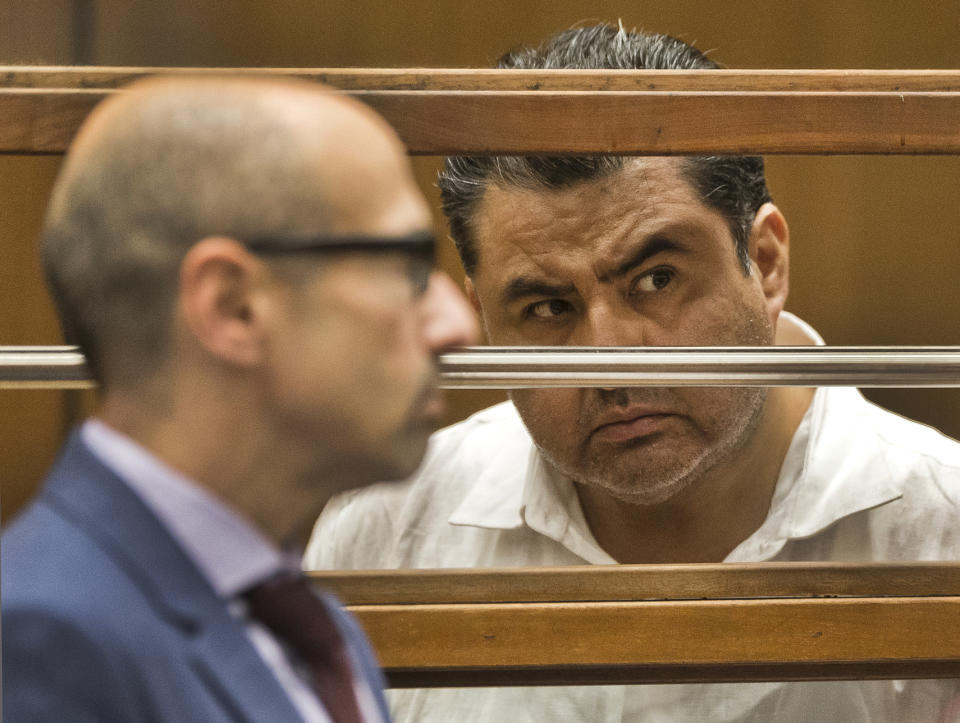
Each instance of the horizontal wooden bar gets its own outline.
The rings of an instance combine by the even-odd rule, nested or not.
[[[931,94],[703,93],[616,92],[603,94],[580,92],[366,92],[355,93],[391,121],[412,153],[545,154],[597,153],[631,155],[779,153],[960,153],[960,93]]]
[[[545,568],[381,570],[358,571],[313,571],[308,574],[319,584],[335,593],[346,603],[353,606],[374,605],[539,602],[563,602],[770,598],[912,596],[960,596],[960,562],[874,563],[798,562],[648,565],[572,566]]]
[[[529,685],[528,671],[539,684],[611,683],[609,673],[616,670],[618,683],[825,679],[856,677],[897,678],[960,675],[960,597],[932,598],[900,597],[706,601],[359,606],[352,608],[371,640],[393,685]]]
[[[369,104],[391,122],[412,153],[424,155],[467,154],[579,154],[652,155],[689,154],[960,154],[960,93],[848,93],[700,92],[354,91],[354,95]],[[10,88],[0,90],[0,153],[59,153],[65,150],[82,120],[111,90],[53,90]]]
[[[108,91],[39,91],[16,89],[0,89],[0,153],[32,154],[63,153],[85,119],[97,104],[107,96]]]
[[[393,687],[727,682],[888,678],[960,677],[960,562],[921,562],[915,563],[762,563],[589,566],[553,568],[316,571],[310,576],[345,601],[367,630]]]
[[[907,92],[960,91],[960,70],[815,70],[793,69],[643,70],[600,70],[578,69],[524,70],[425,68],[209,68],[62,66],[0,66],[0,86],[11,88],[115,88],[149,75],[210,74],[280,75],[321,82],[343,90],[489,90],[680,91],[807,91]]]

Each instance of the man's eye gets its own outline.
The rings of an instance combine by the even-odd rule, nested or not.
[[[529,316],[541,319],[555,319],[571,311],[573,307],[569,302],[561,299],[552,299],[534,303],[528,307],[527,312]]]
[[[666,287],[673,279],[675,274],[670,268],[656,268],[640,276],[635,283],[635,290],[643,292],[654,292],[659,291]]]

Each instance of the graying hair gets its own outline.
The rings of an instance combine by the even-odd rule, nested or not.
[[[528,189],[560,189],[608,175],[624,168],[625,157],[614,156],[452,156],[445,159],[445,166],[438,178],[444,212],[467,275],[473,276],[478,262],[478,253],[471,223],[477,207],[489,183]],[[538,48],[522,48],[509,52],[499,60],[497,67],[511,69],[717,69],[718,65],[696,48],[670,36],[623,30],[623,25],[601,24],[567,30],[553,36]],[[736,253],[745,271],[749,270],[748,236],[757,210],[771,198],[766,186],[763,158],[744,156],[685,157],[682,164],[684,176],[706,204],[724,215],[734,240]]]

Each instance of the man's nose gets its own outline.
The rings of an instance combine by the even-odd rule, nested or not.
[[[445,272],[436,271],[431,275],[428,287],[422,300],[424,338],[431,351],[438,353],[448,348],[476,344],[479,340],[479,329],[475,314],[461,291]]]
[[[632,311],[602,303],[596,303],[587,307],[586,313],[581,318],[576,331],[568,341],[569,345],[602,347],[611,346],[645,346],[644,319]],[[601,397],[613,401],[615,395],[625,397],[624,390],[610,387],[597,390]],[[622,398],[618,403],[625,404]]]
[[[631,310],[607,304],[599,303],[588,307],[579,321],[578,327],[567,343],[568,345],[591,346],[643,346],[647,343],[645,329],[646,324],[644,318]]]

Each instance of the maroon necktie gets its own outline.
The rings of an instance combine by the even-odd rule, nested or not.
[[[348,654],[343,638],[324,604],[316,594],[305,576],[295,572],[286,572],[273,577],[251,589],[244,596],[248,602],[250,615],[261,622],[281,640],[290,646],[309,667],[316,692],[334,723],[362,723],[353,686],[353,677]]]

